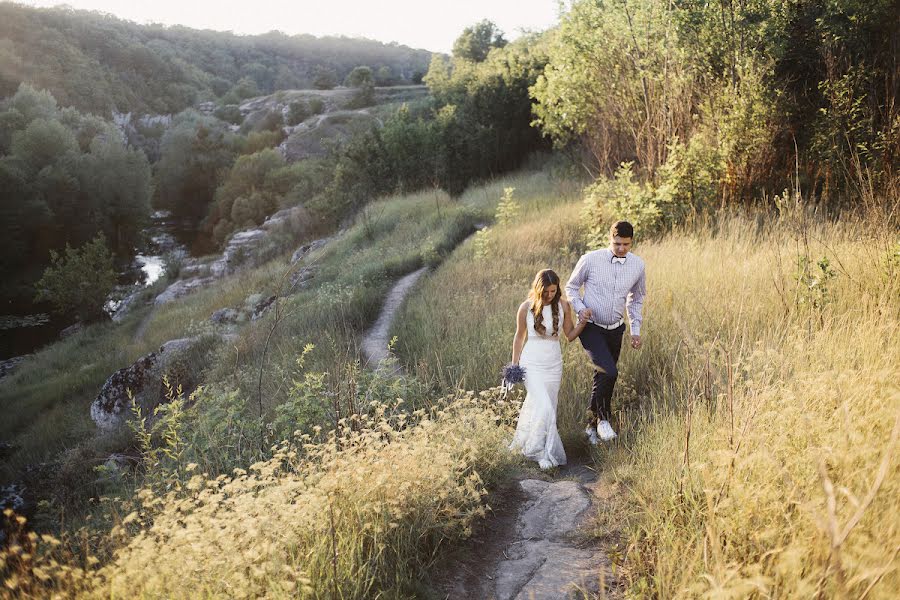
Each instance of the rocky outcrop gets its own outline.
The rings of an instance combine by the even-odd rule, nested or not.
[[[199,336],[168,341],[160,347],[158,351],[147,354],[131,365],[117,371],[107,379],[90,408],[91,418],[100,429],[108,431],[118,428],[131,417],[132,399],[141,410],[142,415],[148,416],[152,414],[154,408],[167,400],[163,377],[180,359],[203,342],[203,338]],[[187,394],[190,387],[190,382],[172,380],[172,385],[181,384]]]
[[[254,321],[260,318],[273,307],[276,299],[276,295],[253,294],[246,299],[243,306],[239,308],[222,308],[216,311],[211,315],[210,320],[213,324],[226,326],[249,321]]]
[[[293,265],[304,258],[312,252],[322,247],[332,240],[332,238],[322,238],[300,246],[293,254],[289,264]]]
[[[209,263],[189,262],[182,268],[182,272],[191,276],[173,283],[156,298],[154,304],[161,305],[184,296],[209,285],[217,279],[231,275],[244,269],[254,267],[271,258],[283,249],[286,240],[295,239],[306,232],[309,220],[305,209],[301,205],[281,210],[268,217],[258,228],[235,233],[228,241],[221,256]]]
[[[162,305],[187,295],[197,290],[205,287],[214,281],[215,277],[196,277],[188,279],[178,280],[171,284],[160,294],[154,300],[155,305]]]
[[[0,378],[5,377],[13,372],[27,357],[27,356],[19,356],[4,360],[0,362]]]

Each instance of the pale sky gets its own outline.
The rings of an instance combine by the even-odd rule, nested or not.
[[[230,31],[240,34],[254,34],[277,30],[287,34],[340,35],[369,38],[388,43],[394,41],[411,47],[449,53],[453,42],[464,28],[486,18],[496,23],[510,41],[523,30],[543,30],[558,22],[560,0],[297,0],[293,1],[275,0],[83,0],[19,0],[22,4],[43,7],[65,4],[77,9],[96,10],[139,23],[180,24],[191,28]]]

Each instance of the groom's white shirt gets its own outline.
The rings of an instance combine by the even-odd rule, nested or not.
[[[613,261],[614,253],[607,248],[586,253],[579,259],[565,287],[566,294],[577,314],[586,308],[592,309],[592,321],[606,325],[614,324],[624,319],[626,310],[629,316],[631,335],[639,335],[642,321],[641,311],[646,291],[645,267],[642,259],[629,252],[623,261]],[[580,292],[582,284],[584,288],[583,298]]]

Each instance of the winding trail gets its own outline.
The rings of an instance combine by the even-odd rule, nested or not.
[[[596,519],[598,512],[611,510],[613,496],[619,493],[617,485],[606,477],[598,477],[590,457],[585,455],[580,457],[570,456],[570,464],[536,478],[533,472],[520,472],[500,486],[488,499],[492,514],[479,524],[471,537],[453,551],[440,565],[432,582],[440,599],[473,598],[488,600],[620,599],[623,594],[609,557],[615,549],[619,531],[612,531],[601,537],[596,536]],[[370,368],[391,370],[395,375],[402,371],[389,351],[390,327],[405,298],[428,268],[424,267],[401,278],[388,293],[378,319],[364,335],[360,348]]]
[[[548,600],[584,598],[616,599],[623,597],[609,557],[616,540],[595,538],[592,524],[598,511],[608,508],[605,503],[616,493],[615,485],[601,478],[585,464],[576,463],[559,469],[552,479],[546,480],[522,476],[510,482],[489,499],[493,514],[444,568],[445,573],[437,579],[441,598],[480,598],[498,600]]]
[[[390,329],[397,312],[401,306],[403,301],[420,277],[427,272],[428,267],[423,267],[399,279],[385,299],[382,310],[373,326],[364,335],[361,345],[361,349],[369,365],[379,368],[387,364],[386,362],[391,356],[389,348]],[[399,366],[388,367],[397,373],[401,370]]]

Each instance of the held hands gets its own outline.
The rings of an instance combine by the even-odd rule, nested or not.
[[[585,323],[592,318],[592,312],[590,308],[586,308],[578,313],[579,321]]]

